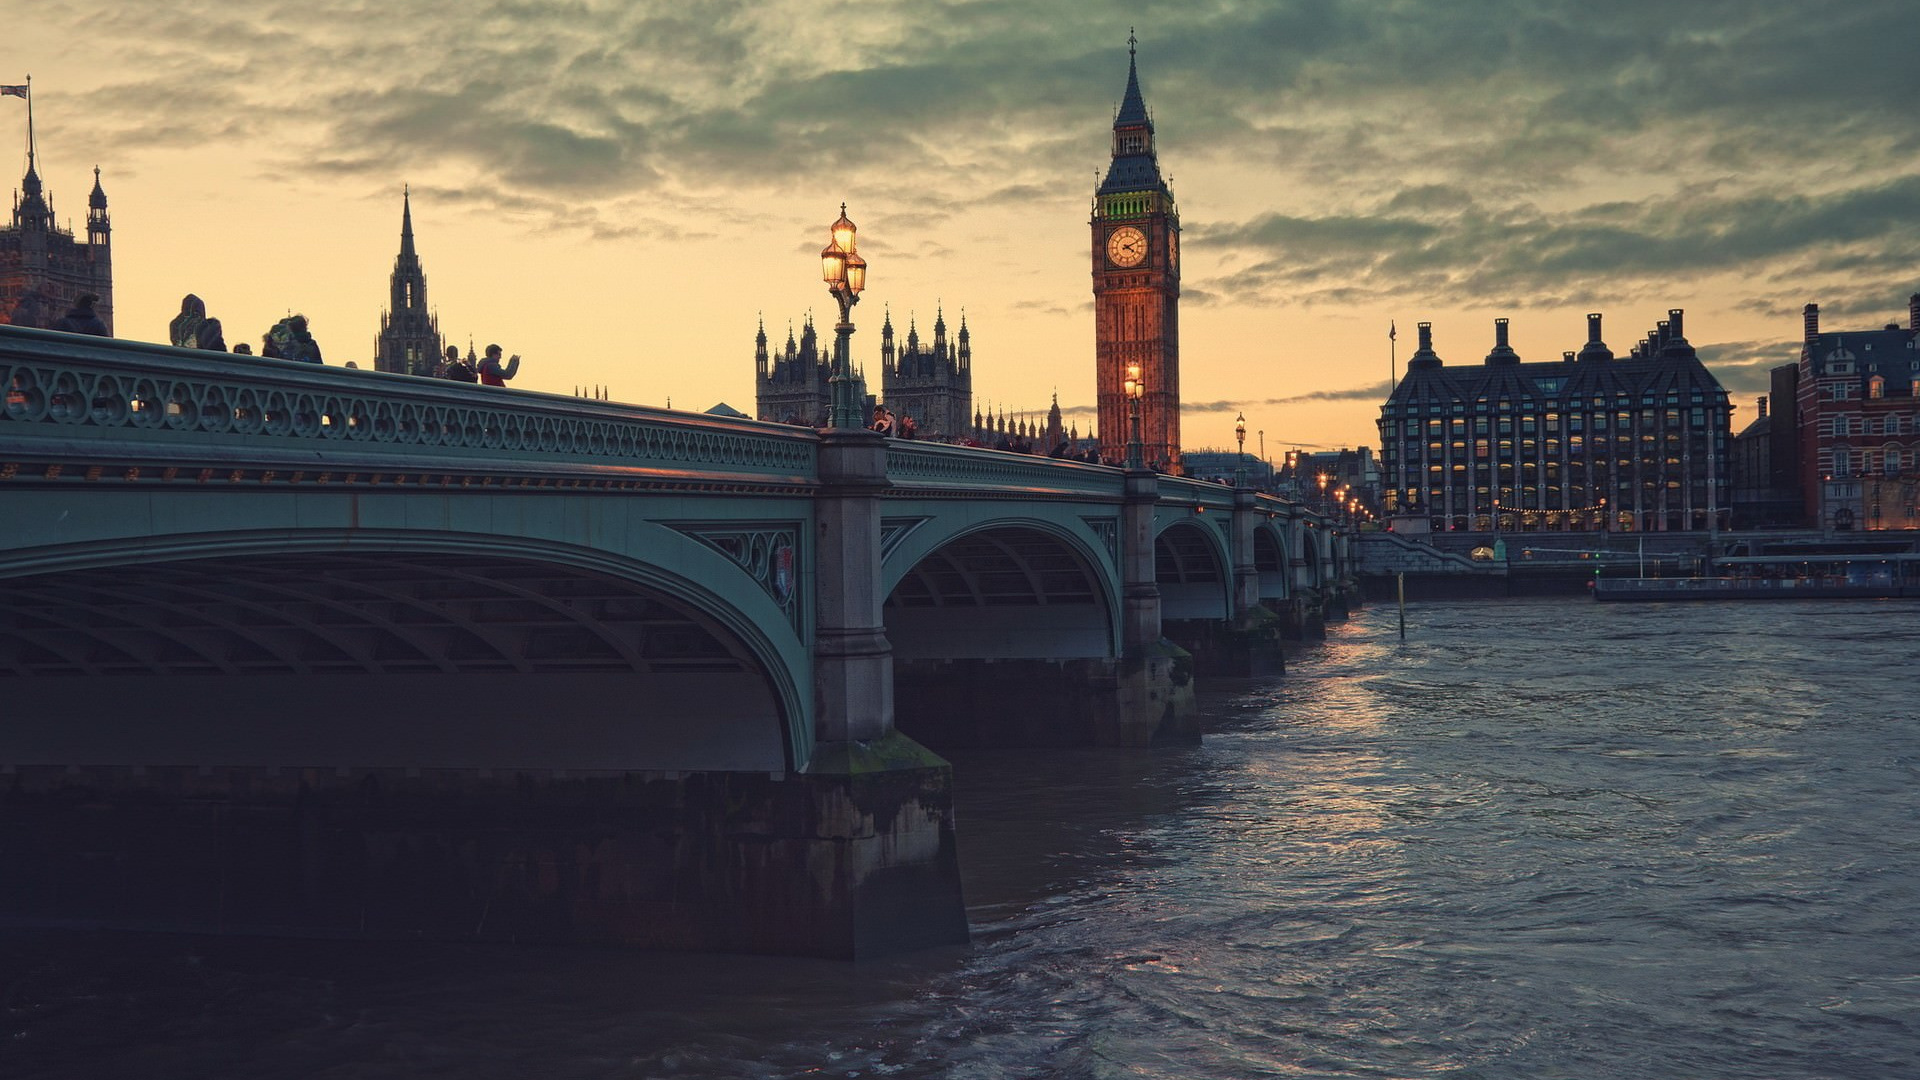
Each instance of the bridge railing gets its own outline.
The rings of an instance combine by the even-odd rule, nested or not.
[[[0,446],[12,451],[58,443],[72,451],[83,443],[118,458],[143,445],[210,460],[311,462],[319,451],[335,467],[360,463],[390,469],[429,468],[487,461],[524,471],[632,469],[662,474],[808,482],[816,475],[817,438],[809,431],[731,419],[395,374],[0,326]]]
[[[887,476],[897,489],[947,490],[964,489],[1005,493],[1116,499],[1122,493],[1123,472],[1116,468],[1032,455],[907,440],[890,441],[887,454]]]

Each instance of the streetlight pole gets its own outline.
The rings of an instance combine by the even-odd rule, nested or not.
[[[1127,364],[1124,389],[1128,402],[1130,427],[1129,440],[1127,446],[1127,469],[1140,470],[1145,468],[1141,419],[1141,403],[1144,393],[1144,384],[1140,364]]]
[[[851,370],[850,339],[854,329],[850,314],[865,286],[867,262],[857,254],[856,226],[846,217],[846,205],[842,202],[840,218],[831,226],[831,242],[821,253],[823,277],[838,304],[840,318],[836,328],[835,352],[829,380],[830,394],[829,427],[837,429],[864,428],[866,424],[856,393],[856,384]]]
[[[1234,484],[1235,488],[1241,488],[1246,486],[1246,473],[1244,456],[1244,446],[1246,435],[1246,425],[1243,413],[1236,415],[1235,431],[1238,448]]]

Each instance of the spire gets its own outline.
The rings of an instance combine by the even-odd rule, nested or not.
[[[1128,79],[1123,99],[1113,122],[1112,159],[1105,177],[1098,189],[1099,194],[1149,191],[1167,193],[1167,188],[1158,167],[1154,139],[1154,126],[1140,89],[1136,59],[1137,39],[1130,34]]]
[[[410,210],[410,184],[403,186],[403,217],[400,256],[403,260],[416,257]]]
[[[1139,85],[1136,62],[1137,40],[1131,28],[1128,41],[1129,51],[1129,69],[1127,83],[1122,102],[1114,123],[1116,130],[1124,126],[1143,125],[1151,131],[1152,125]]]
[[[89,208],[97,210],[105,210],[107,206],[107,199],[101,184],[100,178],[101,172],[100,168],[96,164],[94,170],[95,183],[89,197]]]

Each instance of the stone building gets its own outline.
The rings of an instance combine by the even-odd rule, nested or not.
[[[1179,341],[1179,219],[1172,192],[1159,171],[1153,122],[1145,106],[1135,64],[1135,42],[1129,38],[1129,74],[1122,103],[1114,118],[1110,165],[1093,198],[1090,226],[1095,325],[1097,416],[1104,459],[1123,461],[1132,426],[1124,385],[1129,368],[1137,366],[1145,385],[1140,410],[1145,464],[1178,472],[1180,446]]]
[[[110,221],[99,168],[94,169],[95,182],[89,197],[85,241],[58,225],[52,202],[37,172],[29,98],[27,166],[20,188],[15,193],[10,226],[0,230],[0,322],[49,329],[84,293],[98,297],[93,309],[111,334],[114,327]],[[7,87],[8,92],[24,91],[26,87]]]
[[[814,427],[825,426],[830,407],[831,343],[822,348],[810,313],[804,318],[798,342],[791,327],[784,349],[770,353],[763,319],[760,324],[756,339],[756,419]],[[853,374],[857,384],[856,400],[863,402],[864,415],[871,415],[873,403],[866,393],[864,377],[856,367]]]
[[[1804,513],[1809,525],[1835,530],[1920,529],[1920,295],[1910,296],[1907,327],[1891,322],[1876,330],[1821,332],[1818,304],[1807,304],[1803,312],[1803,338],[1795,398],[1799,481]]]
[[[403,214],[400,247],[390,279],[390,303],[382,313],[380,331],[376,339],[375,368],[381,371],[426,376],[435,375],[443,354],[443,339],[437,324],[437,317],[428,306],[423,267],[416,251],[410,212],[410,190],[403,190]]]
[[[903,344],[897,343],[889,311],[881,333],[882,399],[896,418],[912,417],[920,438],[957,439],[969,431],[973,404],[970,333],[963,313],[955,341],[949,341],[942,311],[937,308],[931,343],[922,343],[912,318]]]
[[[1757,398],[1757,416],[1734,437],[1732,465],[1732,526],[1736,529],[1804,526],[1805,520],[1799,476],[1797,405],[1798,365],[1786,363],[1770,371],[1770,393]]]
[[[1383,510],[1401,531],[1583,530],[1652,531],[1722,529],[1730,525],[1729,434],[1731,407],[1727,395],[1683,335],[1683,312],[1676,308],[1624,358],[1617,359],[1601,339],[1601,315],[1588,315],[1588,342],[1556,361],[1526,363],[1508,344],[1508,319],[1495,319],[1495,344],[1480,366],[1447,368],[1433,348],[1431,323],[1419,323],[1419,346],[1379,419]]]

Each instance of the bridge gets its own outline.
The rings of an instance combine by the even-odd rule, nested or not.
[[[78,924],[250,932],[582,942],[850,956],[965,939],[947,764],[926,748],[967,744],[1142,746],[1194,738],[1193,677],[1248,669],[1355,597],[1348,538],[1302,507],[1244,489],[1101,466],[394,375],[0,326],[0,859],[0,914]]]

